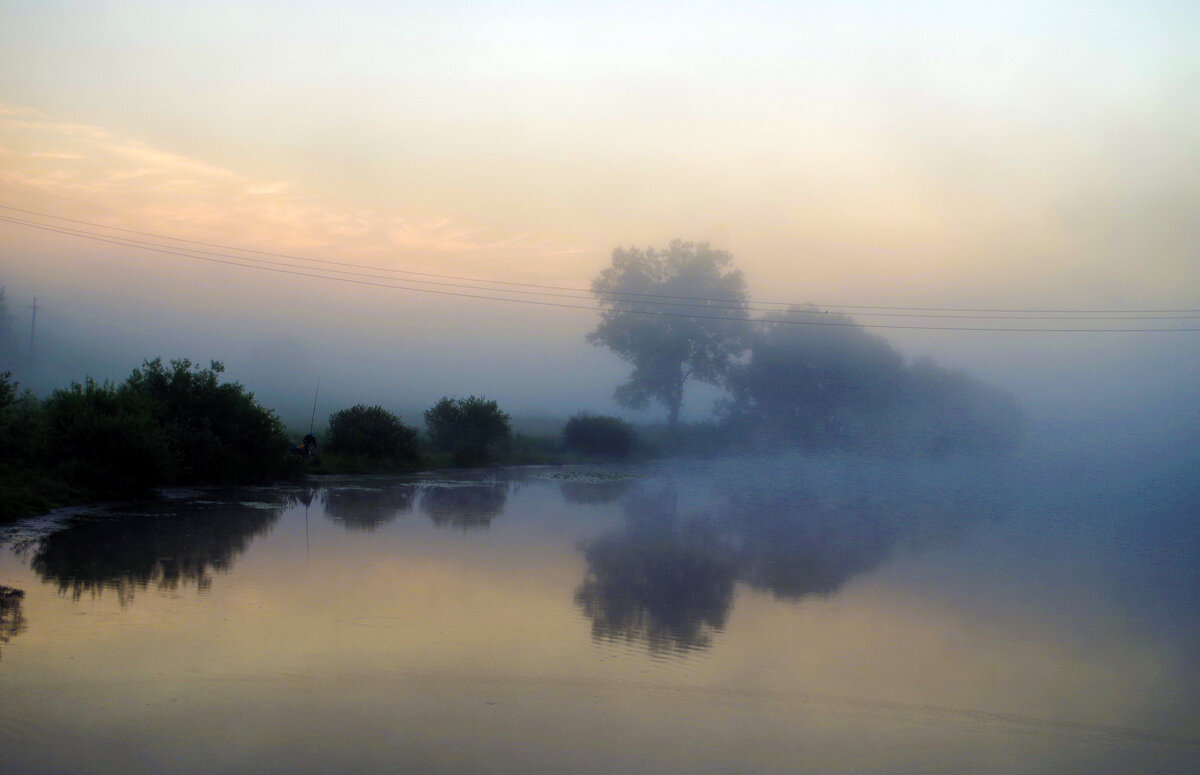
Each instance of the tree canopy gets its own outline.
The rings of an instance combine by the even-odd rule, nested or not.
[[[274,412],[264,407],[240,383],[219,381],[225,367],[217,360],[205,369],[185,359],[172,360],[169,367],[156,358],[144,362],[142,367],[133,371],[120,390],[145,402],[171,452],[175,482],[181,483],[235,482],[271,476],[280,469],[280,459],[287,444],[282,423]]]
[[[90,379],[53,392],[41,407],[39,421],[41,430],[31,451],[47,465],[58,470],[61,478],[103,497],[141,494],[158,484],[235,483],[274,476],[284,471],[286,442],[281,422],[238,383],[220,383],[221,364],[213,361],[209,368],[193,367],[189,360],[173,360],[168,368],[158,358],[147,361],[120,385]]]
[[[377,459],[400,460],[414,463],[418,457],[417,430],[404,425],[399,417],[380,406],[368,406],[360,404],[332,414],[329,421],[329,438],[326,448],[333,453]]]
[[[730,378],[733,414],[750,420],[759,435],[770,428],[770,435],[788,437],[810,447],[838,446],[852,438],[876,437],[887,432],[887,415],[895,409],[900,398],[905,369],[904,357],[881,337],[869,333],[843,314],[826,314],[814,307],[792,307],[786,311],[768,314],[752,340],[748,359]]]
[[[456,463],[460,465],[474,465],[485,461],[501,450],[509,440],[511,432],[509,415],[498,408],[497,402],[473,395],[465,399],[444,397],[433,407],[424,413],[428,433],[435,449],[451,453]]]
[[[596,456],[622,458],[628,456],[636,439],[636,434],[632,426],[616,417],[592,415],[585,412],[570,418],[565,425],[563,431],[563,445],[569,451],[588,456]]]
[[[786,311],[767,315],[753,337],[748,358],[732,372],[728,381],[731,395],[725,407],[727,424],[747,436],[769,444],[794,443],[807,448],[871,449],[940,455],[955,451],[995,451],[1011,448],[1020,436],[1021,413],[1011,395],[976,381],[961,372],[944,369],[927,358],[910,363],[882,337],[870,333],[848,316],[809,307],[792,307]]]
[[[720,385],[732,361],[747,345],[748,294],[742,272],[731,268],[733,256],[706,244],[675,240],[665,249],[616,248],[612,255],[612,263],[595,278],[590,289],[602,307],[601,322],[586,338],[593,345],[606,347],[634,367],[628,381],[618,387],[614,395],[619,404],[634,409],[645,407],[652,400],[668,408],[668,424],[673,428],[678,422],[686,382],[690,379]]]

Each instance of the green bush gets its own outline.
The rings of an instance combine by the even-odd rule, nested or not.
[[[165,439],[147,401],[108,382],[100,384],[89,378],[83,384],[73,383],[66,389],[55,390],[42,407],[42,440],[40,456],[47,467],[57,471],[66,480],[102,497],[118,497],[143,494],[157,484],[170,479],[173,473],[172,459]]]
[[[399,417],[379,406],[368,406],[360,404],[347,409],[341,410],[331,415],[329,422],[328,437],[325,447],[330,453],[352,456],[360,456],[374,459],[416,462],[418,455],[417,430],[403,424]]]
[[[636,434],[630,425],[616,417],[592,415],[584,412],[569,419],[563,430],[563,442],[566,449],[581,455],[624,458],[630,453],[636,438]]]
[[[219,375],[225,370],[220,362],[213,361],[208,368],[194,367],[189,360],[172,360],[169,369],[157,358],[146,362],[121,386],[123,390],[146,401],[166,441],[174,471],[169,483],[232,483],[277,475],[286,470],[288,442],[281,422],[273,412],[261,406],[250,392],[238,383],[219,383]]]
[[[40,406],[36,398],[28,390],[23,394],[19,393],[19,384],[11,380],[11,372],[0,372],[0,466],[9,461],[23,460],[28,462],[33,451],[32,446],[38,434],[38,427],[40,423]]]
[[[0,410],[4,409],[15,402],[19,385],[11,379],[12,375],[11,371],[0,372]]]
[[[22,394],[7,372],[0,372],[0,491],[8,496],[0,500],[0,521],[37,513],[59,505],[96,499],[141,496],[162,485],[235,483],[291,474],[299,463],[288,456],[288,444],[278,417],[263,407],[239,383],[220,384],[221,363],[213,362],[209,368],[194,367],[188,360],[172,361],[169,367],[157,359],[147,361],[121,385],[89,379],[54,392],[42,403],[28,391]]]
[[[465,399],[445,397],[424,413],[428,433],[435,450],[450,453],[457,465],[475,465],[488,461],[505,449],[511,436],[510,418],[508,414],[500,410],[496,402],[472,395]]]

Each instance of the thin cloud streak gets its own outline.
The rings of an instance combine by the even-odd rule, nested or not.
[[[414,268],[442,267],[432,257],[451,257],[461,261],[462,271],[480,271],[501,262],[574,255],[586,250],[527,231],[506,235],[444,216],[394,214],[377,208],[351,207],[304,190],[296,181],[254,179],[233,170],[160,149],[138,140],[117,137],[103,128],[55,121],[32,110],[0,103],[0,149],[7,161],[0,173],[0,200],[18,203],[45,202],[43,206],[70,217],[86,218],[116,226],[166,230],[185,238],[214,239],[276,249],[306,250],[386,264],[402,264]]]

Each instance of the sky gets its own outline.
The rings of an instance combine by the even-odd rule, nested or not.
[[[0,2],[0,202],[0,215],[97,231],[109,226],[245,249],[458,277],[585,288],[619,246],[664,246],[674,238],[707,242],[734,255],[755,301],[922,307],[1125,310],[1200,309],[1200,6],[1190,2],[938,2],[544,3],[270,3],[50,2]],[[331,282],[146,251],[0,221],[0,281],[23,324],[36,296],[44,351],[83,340],[77,367],[118,379],[145,356],[218,358],[267,400],[307,404],[317,377],[342,400],[426,406],[444,394],[485,393],[522,412],[616,411],[610,393],[624,372],[616,357],[583,343],[596,313]],[[1066,405],[1080,402],[1080,385],[1112,384],[1104,398],[1186,390],[1200,360],[1200,333],[1044,335],[894,330],[885,333],[902,351],[970,369],[989,381]]]

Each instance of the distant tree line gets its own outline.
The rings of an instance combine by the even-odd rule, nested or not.
[[[687,437],[679,422],[685,386],[690,380],[720,386],[727,392],[717,407],[719,424],[706,430],[709,443],[757,447],[796,446],[809,450],[843,449],[941,455],[962,451],[994,452],[1013,448],[1022,434],[1022,414],[1013,397],[962,372],[943,369],[927,358],[910,362],[883,338],[872,334],[848,316],[802,305],[751,319],[745,281],[729,254],[704,244],[675,241],[665,249],[617,248],[610,264],[592,283],[592,292],[602,307],[601,322],[587,338],[593,345],[607,347],[633,367],[628,381],[618,386],[613,397],[623,406],[639,410],[654,401],[667,408],[667,429],[678,441]]]
[[[565,425],[563,431],[563,445],[567,451],[587,457],[626,458],[632,452],[637,436],[631,425],[615,417],[594,415],[585,412],[570,418]]]
[[[607,347],[633,367],[627,381],[615,388],[617,402],[634,410],[657,402],[667,409],[667,453],[695,444],[717,454],[732,448],[872,451],[938,456],[961,452],[997,452],[1015,447],[1022,432],[1022,414],[1013,397],[962,372],[945,369],[928,359],[910,360],[848,316],[812,307],[793,307],[751,319],[746,281],[729,254],[702,243],[674,241],[665,249],[618,248],[590,288],[602,307],[600,323],[586,338],[592,345]],[[281,420],[239,384],[221,382],[222,365],[215,361],[204,369],[186,360],[148,360],[120,384],[85,379],[41,399],[20,390],[9,371],[0,376],[0,519],[80,500],[135,496],[164,485],[232,483],[297,474],[305,464],[292,454]],[[424,435],[380,406],[357,405],[332,414],[319,464],[339,470],[378,470],[560,459],[562,453],[583,458],[622,459],[645,447],[631,426],[617,418],[581,413],[566,422],[559,440],[531,440],[512,433],[510,416],[493,401],[472,395],[466,398],[445,397],[424,413]],[[714,423],[689,429],[680,426],[685,388],[692,381],[724,388]],[[0,288],[0,356],[11,358],[15,349],[12,322]]]

